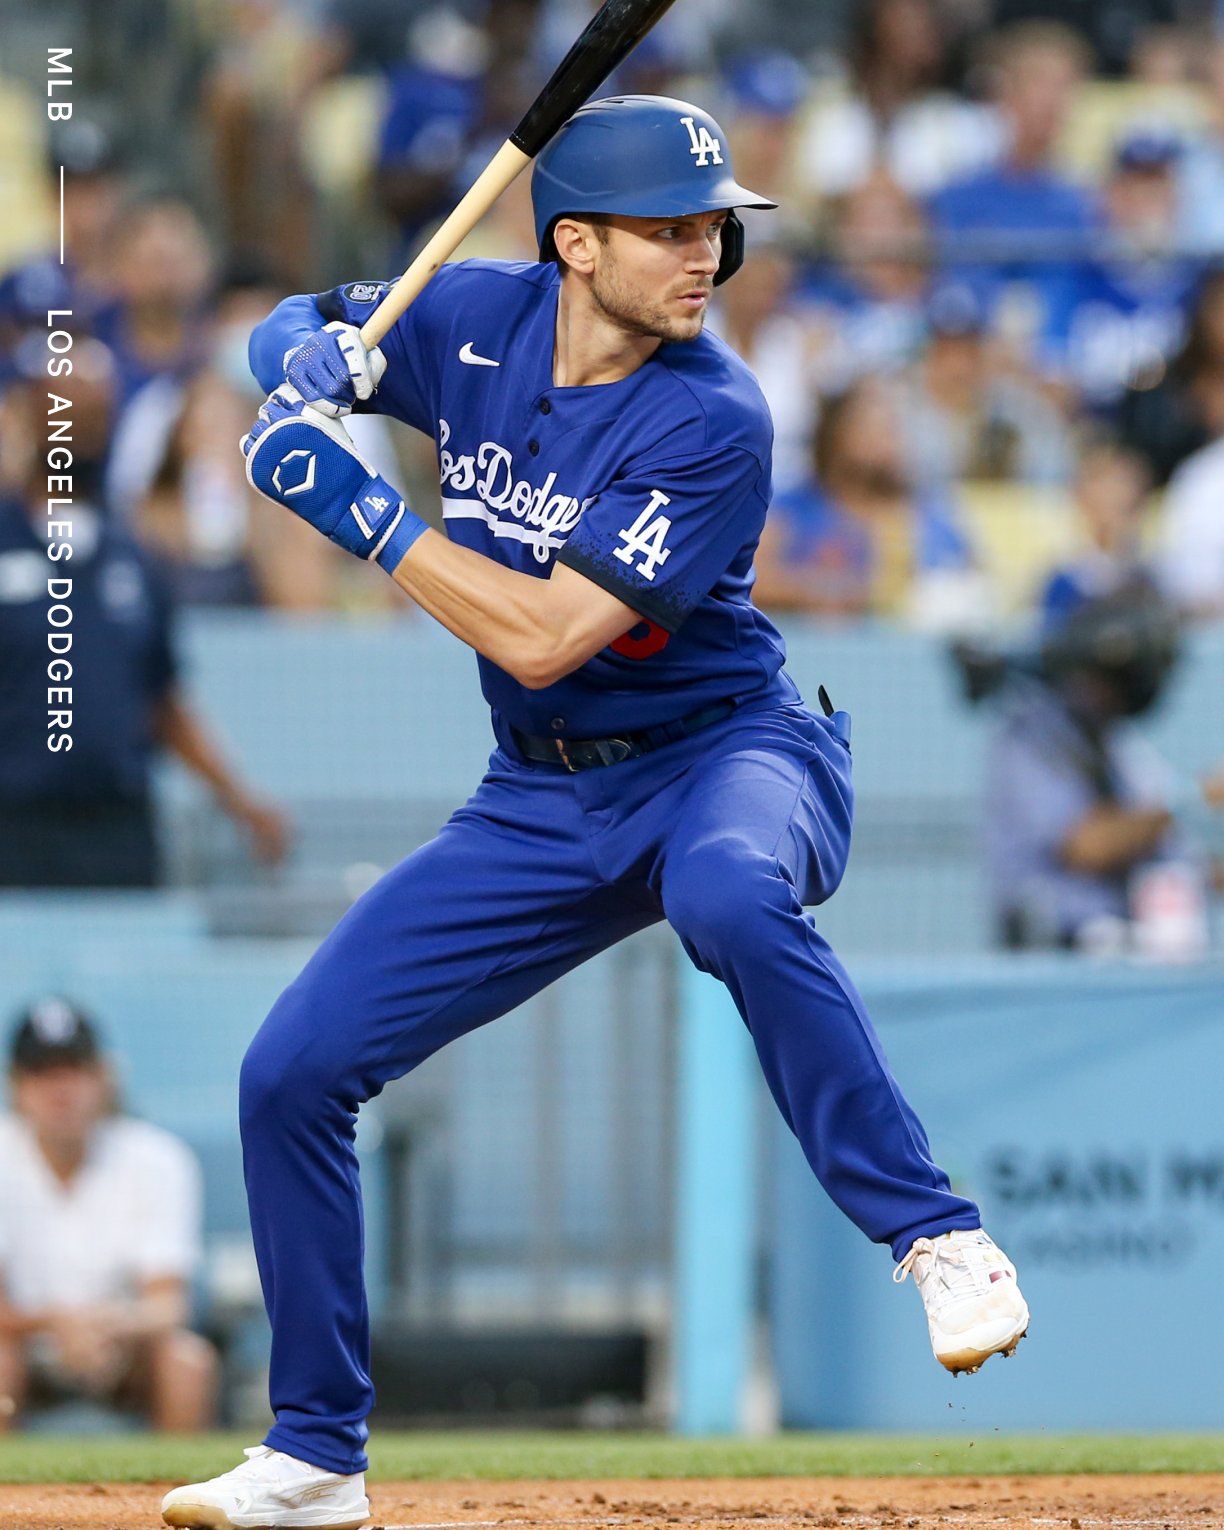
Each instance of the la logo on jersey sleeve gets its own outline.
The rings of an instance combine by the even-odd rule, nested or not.
[[[670,497],[658,490],[653,490],[647,505],[630,526],[619,531],[617,536],[624,546],[613,549],[613,555],[649,581],[653,581],[658,568],[667,560],[671,552],[664,544],[672,525],[671,519],[657,512],[661,506],[671,504]],[[634,559],[640,554],[643,561],[635,563]]]

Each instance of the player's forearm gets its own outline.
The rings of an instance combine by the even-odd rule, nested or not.
[[[552,597],[551,583],[504,567],[470,549],[454,545],[438,532],[427,532],[416,541],[395,570],[393,579],[414,601],[462,641],[506,671],[529,689],[541,689],[571,672],[592,655],[584,651],[581,627]]]
[[[344,549],[387,570],[408,595],[469,646],[501,667],[528,689],[543,689],[573,671],[641,620],[634,610],[599,585],[563,565],[555,564],[546,580],[510,569],[433,531],[410,508],[397,488],[369,469],[341,425],[287,394],[272,394],[244,443],[249,481],[260,493],[289,509]]]

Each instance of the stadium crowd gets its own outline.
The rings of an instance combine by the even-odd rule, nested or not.
[[[1039,607],[1046,579],[1066,560],[1094,592],[1144,570],[1193,618],[1224,612],[1224,520],[1214,512],[1224,460],[1224,54],[1206,15],[1158,6],[1083,6],[1051,21],[1039,3],[965,7],[943,0],[864,0],[806,37],[797,7],[704,0],[669,14],[608,88],[669,92],[710,102],[728,130],[740,178],[775,194],[783,211],[753,219],[745,274],[725,289],[713,322],[757,371],[777,421],[776,505],[757,583],[762,605],[848,620],[870,615],[953,632]],[[180,602],[294,608],[378,605],[390,592],[299,527],[291,557],[269,557],[266,508],[253,502],[232,444],[260,400],[245,363],[245,334],[282,292],[397,270],[517,119],[583,17],[577,0],[379,5],[263,3],[171,8],[136,44],[180,60],[160,100],[161,132],[148,131],[151,110],[107,90],[108,53],[92,57],[95,96],[46,139],[33,80],[0,79],[0,109],[26,158],[0,244],[2,357],[0,495],[14,501],[28,415],[22,392],[44,376],[47,309],[72,310],[79,379],[106,425],[87,471],[91,498],[157,555]],[[470,242],[470,252],[532,258],[526,184],[519,184]],[[365,448],[406,474],[425,513],[435,513],[427,445],[367,421]],[[55,248],[53,182],[39,168],[64,163],[65,263]],[[91,47],[87,7],[64,6],[62,30]],[[133,31],[149,8],[128,0]]]

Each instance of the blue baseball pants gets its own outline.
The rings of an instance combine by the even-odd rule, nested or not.
[[[374,1398],[368,1372],[368,1317],[362,1278],[362,1215],[354,1136],[358,1106],[448,1042],[502,1015],[590,956],[663,917],[674,927],[691,960],[726,983],[749,1030],[774,1099],[827,1193],[864,1233],[902,1257],[916,1237],[981,1225],[976,1205],[953,1192],[932,1159],[923,1128],[899,1089],[852,983],[803,906],[827,899],[841,880],[849,848],[853,800],[844,713],[825,720],[799,704],[756,705],[640,759],[576,774],[521,762],[505,738],[477,791],[432,841],[392,870],[347,913],[276,1005],[250,1047],[241,1072],[241,1122],[252,1229],[272,1329],[271,1400],[276,1419],[267,1445],[342,1474],[365,1470],[366,1418]]]

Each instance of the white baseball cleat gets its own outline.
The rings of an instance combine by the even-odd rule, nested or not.
[[[364,1474],[339,1475],[261,1445],[244,1451],[248,1459],[235,1469],[207,1481],[172,1489],[161,1502],[164,1522],[182,1530],[358,1530],[370,1517],[369,1503],[364,1490]]]
[[[1018,1287],[1015,1268],[982,1229],[952,1231],[933,1238],[918,1238],[894,1271],[893,1278],[898,1284],[912,1273],[925,1307],[934,1355],[952,1374],[976,1372],[985,1360],[997,1352],[1010,1357],[1029,1328],[1029,1310]]]

